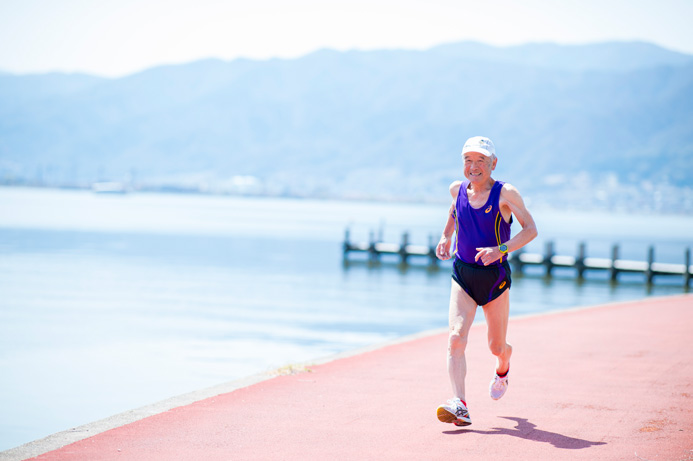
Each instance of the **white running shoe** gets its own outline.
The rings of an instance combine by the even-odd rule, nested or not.
[[[489,388],[490,397],[494,400],[499,400],[504,395],[507,390],[508,386],[508,374],[504,377],[500,378],[496,372],[493,380],[491,382]]]
[[[471,424],[471,421],[467,407],[459,398],[448,399],[447,404],[442,405],[437,408],[437,417],[442,422],[455,424],[457,426],[466,426]]]

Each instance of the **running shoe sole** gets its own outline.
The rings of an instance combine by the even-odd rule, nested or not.
[[[466,426],[471,425],[471,421],[466,421],[459,419],[453,414],[448,411],[442,407],[437,408],[437,416],[440,421],[446,423],[452,423],[458,426]]]

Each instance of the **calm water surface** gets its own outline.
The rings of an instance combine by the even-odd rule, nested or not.
[[[446,327],[450,263],[443,263],[437,272],[418,266],[401,269],[393,259],[373,268],[356,257],[345,265],[341,250],[345,227],[351,227],[353,240],[367,240],[369,231],[381,229],[385,241],[399,242],[402,231],[409,231],[411,243],[427,244],[429,234],[439,236],[448,206],[146,194],[103,196],[88,192],[0,188],[0,450],[159,400],[267,370],[383,342],[420,331]],[[542,251],[544,240],[555,240],[558,253],[575,254],[578,241],[587,241],[590,256],[608,257],[611,244],[619,241],[623,258],[645,259],[648,244],[655,243],[658,261],[681,263],[685,246],[693,247],[692,216],[648,216],[534,211],[541,235],[528,251]],[[665,281],[648,290],[637,277],[616,286],[607,283],[601,273],[578,285],[569,272],[547,281],[538,274],[515,278],[511,295],[511,314],[516,315],[683,292],[679,280]]]

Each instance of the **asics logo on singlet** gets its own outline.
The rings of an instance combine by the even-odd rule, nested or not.
[[[488,205],[490,206],[485,210],[485,213],[489,213],[492,209],[492,205]]]

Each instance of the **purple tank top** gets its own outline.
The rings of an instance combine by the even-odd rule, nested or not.
[[[457,235],[456,250],[456,257],[468,264],[481,264],[473,259],[477,253],[476,248],[497,246],[510,240],[510,228],[512,221],[512,216],[509,223],[504,220],[500,211],[499,202],[500,195],[504,182],[496,181],[492,187],[487,201],[480,209],[473,208],[469,203],[467,193],[468,181],[464,181],[461,185],[458,193],[455,210],[456,214],[456,231]],[[507,255],[503,255],[494,265],[498,265],[507,260]]]

